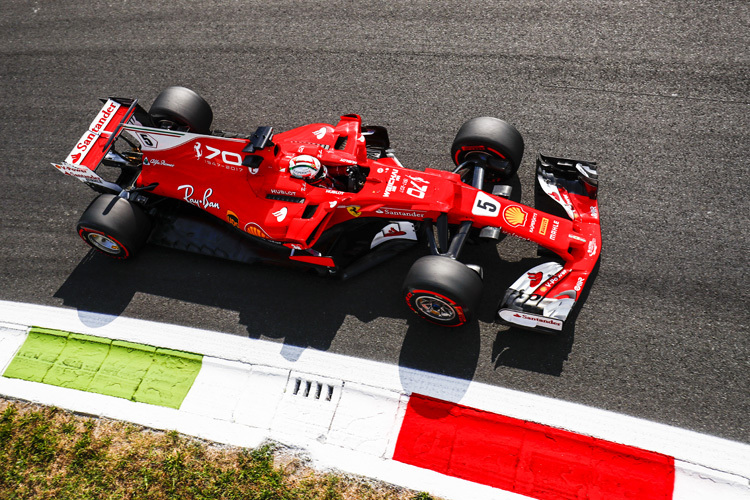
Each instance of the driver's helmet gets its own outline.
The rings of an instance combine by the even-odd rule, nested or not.
[[[315,156],[307,155],[300,155],[291,159],[289,165],[289,171],[292,176],[296,178],[304,179],[305,181],[313,183],[325,177],[326,173],[326,169]]]

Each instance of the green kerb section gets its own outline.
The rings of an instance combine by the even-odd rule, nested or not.
[[[201,367],[202,361],[201,355],[61,331],[32,327],[26,340],[6,370],[3,376],[118,397],[139,402],[174,408],[179,408],[192,385]]]

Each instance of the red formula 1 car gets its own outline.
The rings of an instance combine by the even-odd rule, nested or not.
[[[161,92],[147,112],[135,99],[109,98],[65,161],[53,166],[101,193],[82,215],[76,228],[85,242],[104,254],[123,259],[133,255],[147,242],[246,262],[273,261],[315,269],[324,274],[347,278],[373,266],[418,241],[426,241],[431,253],[416,260],[405,278],[402,291],[409,307],[422,318],[447,327],[466,324],[476,312],[482,288],[482,269],[458,261],[467,238],[497,243],[503,232],[529,240],[548,250],[554,258],[529,270],[510,286],[498,308],[497,321],[546,333],[561,331],[599,258],[601,243],[597,197],[598,181],[595,163],[542,156],[537,157],[537,209],[511,201],[508,181],[520,164],[524,146],[520,133],[511,125],[499,119],[483,117],[470,120],[460,127],[451,149],[454,171],[405,169],[393,154],[385,127],[363,126],[358,115],[344,115],[336,125],[317,123],[274,134],[272,127],[260,127],[249,137],[211,130],[212,112],[206,101],[189,89],[173,86]],[[540,210],[545,200],[550,209]]]

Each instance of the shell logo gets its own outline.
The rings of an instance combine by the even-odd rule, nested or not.
[[[524,210],[517,206],[508,206],[503,212],[503,217],[506,222],[513,227],[520,226],[524,225],[526,220],[527,214]]]

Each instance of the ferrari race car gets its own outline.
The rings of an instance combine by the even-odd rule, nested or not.
[[[488,117],[473,118],[460,127],[450,150],[455,169],[418,171],[404,168],[394,155],[384,126],[363,126],[359,115],[343,115],[335,126],[318,122],[275,134],[272,127],[262,126],[249,136],[211,130],[213,114],[206,100],[185,87],[170,87],[159,94],[148,111],[133,98],[103,98],[103,106],[64,162],[53,165],[64,174],[78,178],[99,193],[77,222],[78,233],[87,244],[108,256],[124,260],[136,254],[147,242],[244,262],[274,262],[316,270],[321,273],[347,279],[422,241],[431,253],[416,260],[403,281],[403,296],[408,306],[419,316],[438,325],[459,326],[469,322],[476,314],[483,285],[482,268],[458,260],[467,239],[495,243],[506,233],[535,242],[553,258],[527,271],[507,289],[495,317],[501,323],[544,332],[561,332],[599,258],[601,243],[597,197],[598,179],[596,163],[538,155],[536,166],[536,209],[511,200],[508,182],[520,165],[525,143],[517,129],[505,121]]]

